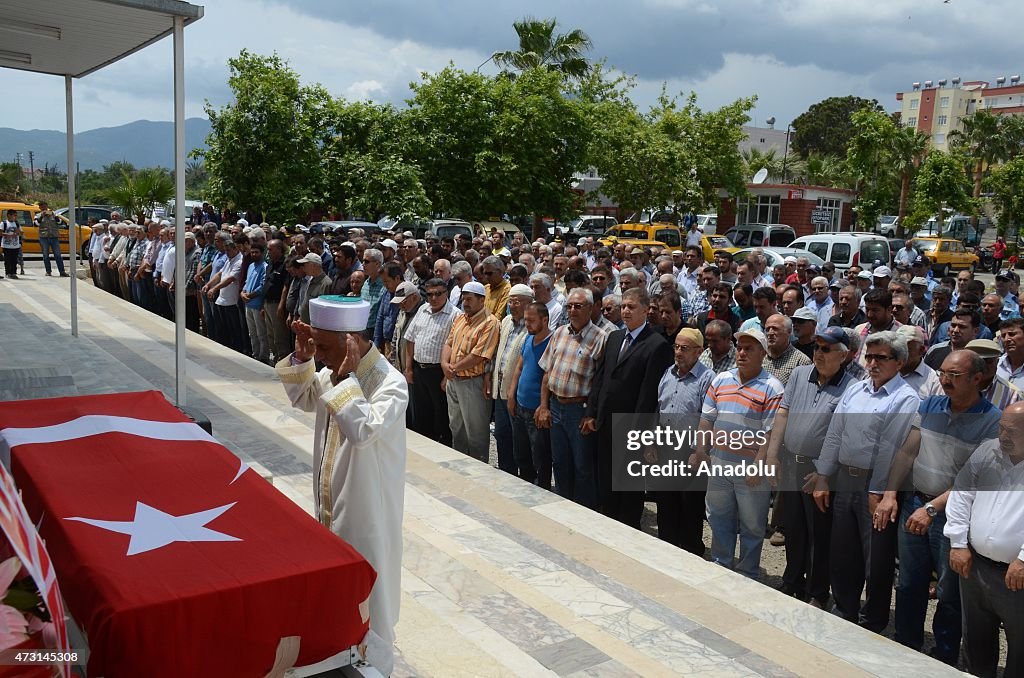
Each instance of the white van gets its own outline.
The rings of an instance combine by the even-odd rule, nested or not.
[[[838,271],[844,271],[853,266],[859,266],[867,271],[873,269],[876,261],[888,267],[892,261],[889,241],[881,235],[865,232],[848,232],[846,233],[822,233],[800,237],[794,240],[789,246],[796,249],[804,249],[835,265]]]

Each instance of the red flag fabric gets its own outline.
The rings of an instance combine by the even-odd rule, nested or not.
[[[69,609],[89,637],[91,676],[263,676],[272,668],[281,638],[299,637],[298,666],[319,662],[360,642],[367,630],[366,603],[376,575],[365,559],[266,482],[154,391],[150,392],[0,403],[0,435],[11,448],[11,469],[32,520],[39,522]]]

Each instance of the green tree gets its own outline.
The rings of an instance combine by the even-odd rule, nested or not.
[[[998,233],[1002,235],[1009,235],[1014,241],[1019,234],[1021,219],[1024,214],[1024,156],[1019,155],[1013,159],[994,168],[985,179],[984,184],[987,190],[993,193],[993,201],[998,207],[998,217],[997,221]]]
[[[941,236],[943,222],[943,208],[948,207],[954,210],[964,212],[972,211],[976,206],[969,189],[969,180],[965,173],[961,162],[955,155],[934,149],[925,159],[918,172],[916,177],[913,207],[907,218],[907,226],[918,226],[934,215],[938,221],[938,232]]]
[[[119,206],[129,215],[135,216],[138,223],[142,223],[156,205],[163,205],[174,198],[175,187],[173,178],[169,171],[159,168],[149,168],[138,171],[134,175],[124,172],[121,183],[107,190],[107,195],[111,203]]]
[[[832,97],[812,105],[808,110],[796,118],[792,124],[794,131],[791,137],[791,147],[801,157],[806,158],[813,152],[823,155],[846,157],[848,145],[855,132],[852,119],[853,114],[865,108],[876,111],[885,112],[876,100],[869,100],[853,96]]]
[[[209,175],[209,197],[220,204],[240,210],[253,210],[263,213],[266,219],[280,223],[304,217],[321,196],[323,181],[319,152],[329,136],[326,114],[332,99],[322,86],[301,86],[297,73],[277,55],[261,56],[243,49],[238,56],[229,60],[229,82],[235,100],[217,111],[208,101],[204,107],[212,125],[207,141],[208,149],[199,154]]]
[[[891,149],[891,159],[892,167],[900,177],[900,186],[898,207],[899,227],[903,231],[903,222],[907,213],[910,196],[911,182],[929,148],[929,136],[913,127],[898,127]]]
[[[770,148],[766,151],[762,151],[756,148],[751,147],[742,151],[741,154],[744,163],[746,176],[753,177],[759,170],[764,169],[768,171],[768,181],[778,181],[782,179],[783,159],[778,156],[775,148]]]
[[[542,68],[559,72],[570,78],[580,78],[585,76],[591,67],[584,54],[593,46],[589,36],[581,30],[575,29],[565,33],[555,33],[557,22],[554,18],[541,20],[527,17],[513,23],[519,42],[519,49],[493,52],[492,58],[498,66],[523,73],[533,69]]]
[[[185,177],[185,186],[186,194],[199,198],[203,197],[208,181],[208,174],[202,160],[194,159],[186,162]]]
[[[891,116],[865,108],[853,114],[852,119],[855,133],[850,142],[846,157],[846,162],[854,187],[858,192],[856,207],[860,224],[867,226],[875,224],[882,213],[890,210],[897,204],[901,230],[907,209],[913,175],[928,145],[928,137],[909,127],[900,127]]]
[[[795,182],[809,185],[844,188],[849,185],[849,172],[844,158],[831,155],[824,155],[812,152],[805,160],[795,162],[789,175]]]
[[[0,166],[0,198],[7,200],[19,200],[23,187],[23,172],[21,167],[16,163],[2,163]]]
[[[952,151],[963,155],[970,164],[973,177],[973,196],[977,201],[981,195],[983,181],[986,171],[996,163],[1011,157],[1014,151],[1012,138],[1015,130],[1014,123],[1007,124],[1008,117],[997,115],[985,109],[979,109],[973,115],[964,117],[962,121],[963,129],[952,131],[949,135],[949,144]],[[971,216],[971,225],[977,227],[977,214]]]
[[[428,215],[430,209],[430,201],[423,186],[420,167],[412,160],[412,146],[408,121],[391,104],[379,105],[367,102],[350,102],[335,100],[329,111],[331,137],[323,146],[324,202],[346,213],[375,220],[386,214],[402,219]]]
[[[628,210],[675,207],[681,210],[700,210],[719,205],[718,190],[725,189],[732,195],[743,195],[749,178],[747,166],[737,147],[745,136],[742,127],[749,119],[748,113],[756,99],[742,99],[714,111],[702,111],[692,93],[682,101],[663,92],[657,104],[646,114],[639,113],[626,96],[632,83],[625,82],[592,105],[591,118],[597,128],[590,162],[597,167],[605,180],[600,190]]]

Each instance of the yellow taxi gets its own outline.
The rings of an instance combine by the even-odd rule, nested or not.
[[[913,238],[913,244],[916,249],[929,259],[932,268],[938,275],[947,276],[951,270],[962,269],[975,270],[979,262],[979,257],[966,249],[964,245],[960,240],[938,237]]]
[[[38,226],[35,221],[36,216],[40,211],[39,205],[17,202],[0,202],[0,218],[6,219],[8,210],[15,210],[16,220],[22,229],[23,237],[23,254],[41,254],[41,249],[38,233]],[[65,216],[57,215],[60,229],[59,240],[62,255],[69,255],[69,239],[68,235],[69,221]],[[84,225],[77,225],[77,240],[82,258],[86,258],[88,250],[88,241],[92,233],[92,229]]]
[[[714,253],[719,250],[723,250],[730,253],[738,252],[740,248],[736,247],[725,235],[704,235],[701,240],[701,244],[704,260],[709,263],[714,263]]]
[[[630,244],[634,246],[649,247],[656,246],[673,250],[680,249],[683,240],[679,227],[669,223],[624,223],[610,227],[599,241],[601,245],[608,246],[617,243]]]

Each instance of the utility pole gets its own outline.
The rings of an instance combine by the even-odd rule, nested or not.
[[[35,190],[34,175],[34,153],[31,149],[28,154],[30,165],[30,182],[31,190],[34,194]]]

